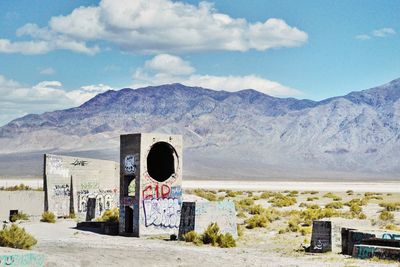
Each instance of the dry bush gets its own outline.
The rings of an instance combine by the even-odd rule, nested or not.
[[[263,228],[268,227],[269,223],[269,219],[266,214],[260,214],[262,215],[256,214],[245,221],[246,225],[246,228],[250,229],[257,228]]]
[[[50,223],[54,223],[56,222],[56,218],[54,214],[54,213],[47,211],[46,211],[42,213],[42,217],[40,221],[43,222]]]
[[[346,191],[347,195],[353,195],[354,193],[354,191],[352,190],[348,190]]]
[[[104,212],[100,218],[96,219],[96,221],[103,222],[113,222],[118,223],[119,221],[119,209],[117,208],[112,208],[114,209],[107,210]]]
[[[268,201],[275,207],[284,207],[293,205],[297,203],[297,202],[296,198],[288,196],[278,193],[271,199]]]
[[[227,248],[236,247],[236,242],[232,235],[230,233],[226,233],[224,234],[219,234],[217,238],[217,242],[219,247],[223,248]]]
[[[338,202],[331,202],[325,205],[325,208],[328,208],[339,209],[343,208],[343,204],[344,203],[340,202],[336,201]]]
[[[29,220],[29,216],[26,214],[22,212],[18,212],[18,213],[11,216],[10,221],[12,222],[16,222],[18,220]]]
[[[36,245],[37,241],[33,236],[26,232],[24,228],[21,228],[14,224],[10,225],[12,226],[7,227],[5,226],[0,232],[0,246],[3,247],[7,247],[19,249],[29,249],[35,245]]]
[[[263,205],[254,205],[250,207],[250,209],[249,213],[253,215],[258,214],[263,214],[261,213],[265,212],[266,209],[261,206]]]
[[[342,200],[341,197],[340,197],[336,195],[331,192],[329,192],[323,195],[323,197],[327,198],[331,198],[335,201],[340,201]]]
[[[400,202],[381,202],[379,205],[384,208],[386,209],[384,210],[391,211],[395,211],[400,210]]]
[[[194,194],[200,197],[207,199],[209,201],[217,201],[218,199],[217,194],[216,196],[216,191],[210,190],[211,191],[207,191],[202,189],[195,189],[194,192]]]
[[[320,200],[318,199],[320,198],[315,196],[313,197],[308,197],[307,200],[308,201]]]
[[[379,218],[380,219],[384,221],[389,221],[394,219],[394,215],[393,213],[386,210],[384,210],[380,213]]]

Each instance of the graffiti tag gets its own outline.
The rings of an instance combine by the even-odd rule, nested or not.
[[[145,225],[146,227],[150,226],[154,226],[170,228],[179,228],[181,210],[181,206],[177,198],[167,198],[159,199],[153,198],[155,199],[147,199],[143,200],[144,213],[145,217]]]

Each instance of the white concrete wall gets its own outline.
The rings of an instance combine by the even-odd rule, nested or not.
[[[54,155],[46,154],[45,172],[47,200],[48,210],[53,212],[58,216],[68,216],[70,212],[71,195],[73,199],[73,205],[74,211],[80,221],[86,220],[86,205],[89,198],[96,198],[96,217],[99,217],[105,210],[119,207],[119,164],[112,161],[85,158]]]
[[[9,220],[9,210],[18,210],[23,212],[35,218],[40,218],[44,210],[44,191],[0,191],[0,221]]]

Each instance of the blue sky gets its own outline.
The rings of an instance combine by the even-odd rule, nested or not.
[[[400,77],[400,1],[371,1],[314,1],[220,0],[213,2],[157,0],[93,1],[48,1],[0,1],[0,125],[20,116],[30,113],[39,113],[78,105],[108,88],[136,87],[175,82],[231,91],[247,88],[252,88],[276,96],[288,96],[318,100],[376,86]]]

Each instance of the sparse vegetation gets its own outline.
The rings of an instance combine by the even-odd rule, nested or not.
[[[10,219],[11,219],[10,221],[12,222],[16,222],[18,220],[29,220],[29,216],[26,214],[22,212],[18,212],[17,214],[12,215]]]
[[[47,211],[46,211],[42,213],[42,217],[40,221],[43,222],[50,223],[54,223],[56,222],[56,218],[54,214],[54,213]]]
[[[346,192],[347,196],[348,194],[349,196],[354,194],[354,191],[352,190],[347,190]]]
[[[331,202],[325,205],[325,208],[338,209],[344,208],[343,207],[343,203],[341,202],[335,201],[337,202]]]
[[[31,249],[35,244],[36,246],[37,241],[33,236],[26,232],[24,228],[21,228],[14,224],[10,225],[12,226],[5,226],[0,232],[0,246],[5,247],[7,247],[19,249]]]
[[[342,198],[336,195],[331,192],[329,192],[323,195],[324,198],[331,198],[335,201],[341,201],[342,199]]]
[[[385,210],[384,210],[380,213],[379,218],[380,219],[384,221],[389,221],[394,219],[394,214],[392,212]]]
[[[256,214],[245,221],[246,223],[246,228],[250,229],[257,228],[263,228],[268,227],[269,223],[269,219],[266,214]]]
[[[278,193],[270,200],[269,201],[272,205],[274,207],[284,207],[293,205],[297,203],[297,202],[296,198],[288,196]]]
[[[215,191],[211,190],[212,191],[208,191],[201,189],[195,189],[194,192],[194,194],[200,197],[207,199],[209,201],[217,201],[218,199],[218,198]]]
[[[395,211],[400,210],[400,202],[381,202],[379,205],[384,208],[385,208],[386,211]]]
[[[308,197],[307,200],[308,201],[320,200],[318,199],[320,198],[315,196],[313,197]]]
[[[197,245],[206,244],[210,244],[213,246],[217,246],[217,245],[222,248],[227,248],[234,247],[236,246],[236,242],[231,234],[229,233],[221,234],[219,226],[215,223],[211,223],[202,235],[197,234],[195,231],[191,231],[185,234],[184,238],[186,242],[191,242]]]
[[[96,221],[103,222],[115,222],[115,223],[119,222],[119,209],[117,208],[112,208],[114,209],[107,210],[103,213],[101,217],[96,220]]]

